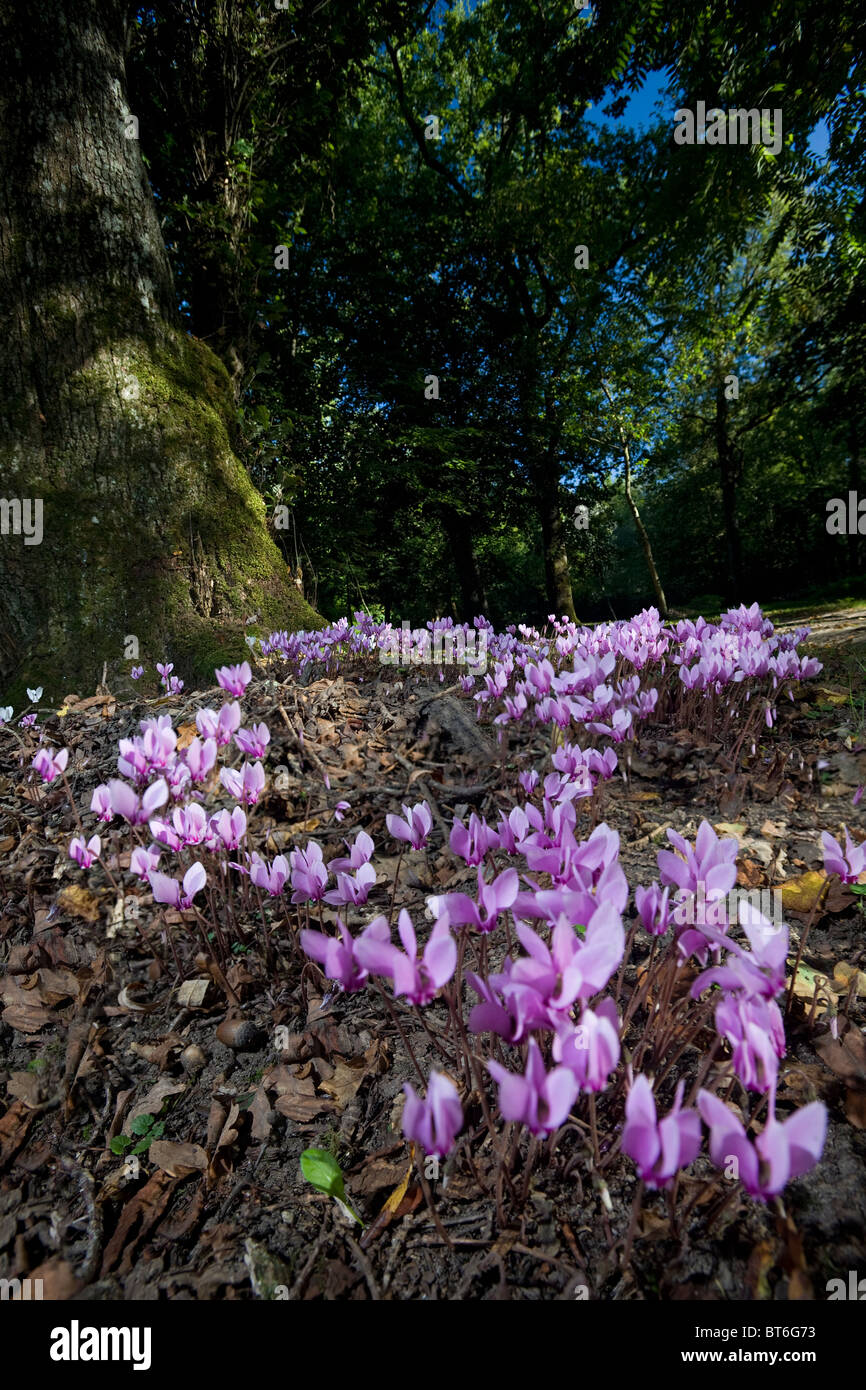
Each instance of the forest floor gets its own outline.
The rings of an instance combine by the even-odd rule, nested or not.
[[[599,790],[599,817],[619,832],[628,884],[651,882],[668,827],[692,840],[703,817],[740,842],[739,882],[749,888],[789,886],[785,908],[793,950],[813,916],[788,1025],[788,1054],[781,1066],[779,1101],[824,1099],[831,1118],[822,1162],[785,1190],[783,1209],[735,1195],[721,1205],[708,1158],[701,1156],[678,1184],[675,1216],[665,1192],[646,1196],[628,1260],[623,1252],[636,1188],[635,1166],[620,1154],[605,1168],[606,1195],[590,1179],[580,1131],[566,1130],[552,1158],[545,1148],[527,1182],[517,1158],[514,1194],[495,1195],[496,1157],[487,1138],[475,1152],[484,1193],[461,1161],[433,1187],[438,1226],[428,1210],[398,1124],[403,1082],[418,1080],[403,1040],[376,992],[326,996],[321,975],[280,943],[277,967],[268,970],[256,926],[226,974],[203,959],[181,999],[174,964],[156,962],[99,870],[82,873],[66,856],[76,826],[61,786],[34,790],[8,730],[0,745],[0,1278],[41,1278],[46,1298],[109,1299],[574,1299],[585,1289],[590,1299],[825,1299],[828,1279],[866,1274],[866,987],[865,900],[836,885],[816,911],[807,875],[821,868],[820,832],[866,834],[866,801],[852,805],[866,778],[866,609],[815,614],[809,651],[827,664],[780,712],[778,727],[753,758],[732,769],[699,730],[642,725],[628,785],[618,776]],[[503,752],[467,702],[426,676],[397,680],[387,667],[345,677],[281,686],[253,682],[244,699],[246,723],[265,718],[272,731],[268,790],[256,814],[269,824],[272,851],[315,837],[330,855],[360,825],[386,849],[385,813],[424,798],[435,813],[430,847],[403,857],[397,901],[422,922],[427,893],[474,886],[475,870],[457,869],[446,839],[451,817],[474,810],[492,820],[511,800],[513,742]],[[96,784],[116,774],[117,741],[157,708],[183,730],[221,691],[122,705],[105,695],[72,703],[45,726],[70,751],[71,786],[82,809]],[[342,1165],[349,1199],[369,1225],[363,1234],[302,1179],[298,1157],[311,1145],[329,1149]],[[135,1162],[111,1148],[137,1115],[164,1126]],[[386,912],[396,864],[384,851],[369,908]],[[416,1025],[410,1037],[422,1072],[441,1065],[433,1039]],[[342,827],[328,819],[321,770],[351,809]],[[834,1041],[822,1017],[831,999],[840,1011],[840,1041]],[[277,713],[280,704],[302,722],[303,749]],[[551,737],[539,730],[528,739],[542,767]],[[640,947],[622,985],[633,988]]]

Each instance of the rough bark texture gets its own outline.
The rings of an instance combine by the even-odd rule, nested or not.
[[[258,614],[264,627],[314,625],[318,616],[301,600],[266,529],[263,503],[232,450],[232,394],[226,370],[211,351],[181,330],[174,311],[171,275],[153,202],[126,103],[124,9],[119,0],[79,0],[74,7],[0,1],[0,43],[6,74],[0,95],[0,365],[0,486],[4,498],[43,500],[42,544],[25,545],[23,535],[0,535],[0,692],[14,700],[25,684],[44,684],[50,698],[81,685],[92,689],[106,660],[112,674],[124,669],[125,636],[137,635],[143,661],[168,658],[189,675],[205,676],[216,661],[242,654],[245,618]]]

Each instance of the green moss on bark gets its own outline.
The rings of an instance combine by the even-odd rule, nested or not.
[[[203,345],[179,330],[168,330],[152,344],[134,338],[107,346],[64,381],[57,414],[67,425],[40,458],[0,458],[4,477],[28,478],[16,495],[43,498],[43,544],[25,548],[22,537],[3,537],[0,580],[18,586],[17,597],[6,604],[3,670],[4,701],[19,705],[25,685],[42,684],[52,700],[77,687],[89,694],[107,662],[110,680],[130,668],[123,655],[126,637],[135,635],[143,664],[169,659],[187,682],[211,682],[214,665],[243,658],[247,618],[257,614],[259,629],[315,627],[323,621],[299,596],[267,529],[264,504],[231,447],[233,405],[228,374],[217,358]]]

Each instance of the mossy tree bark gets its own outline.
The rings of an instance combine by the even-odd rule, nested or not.
[[[125,94],[125,7],[121,0],[78,0],[74,6],[45,6],[0,0],[0,44],[8,74],[0,91],[0,382],[0,488],[4,500],[42,502],[42,540],[15,534],[15,506],[2,509],[6,534],[0,535],[0,690],[8,700],[29,684],[43,684],[50,699],[80,685],[91,690],[107,662],[112,675],[128,669],[126,637],[137,636],[143,661],[169,658],[188,676],[205,676],[216,661],[242,655],[245,619],[257,614],[263,626],[312,626],[319,618],[299,595],[266,528],[264,505],[232,449],[234,414],[229,375],[213,353],[182,330],[176,315],[169,264]]]

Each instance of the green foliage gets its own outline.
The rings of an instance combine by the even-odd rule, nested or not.
[[[342,1209],[360,1225],[364,1226],[363,1220],[348,1204],[342,1172],[334,1156],[323,1148],[309,1148],[301,1154],[300,1162],[302,1173],[306,1181],[318,1190],[334,1198]]]
[[[221,353],[234,382],[237,444],[273,521],[287,507],[291,524],[273,534],[292,572],[302,566],[308,601],[328,618],[363,608],[396,621],[440,613],[470,620],[482,607],[496,623],[543,619],[563,598],[552,577],[561,558],[581,617],[611,617],[652,599],[645,558],[625,494],[623,440],[631,452],[630,485],[671,603],[682,607],[708,593],[722,603],[791,592],[817,576],[838,581],[866,567],[863,540],[826,535],[826,500],[866,486],[866,312],[861,59],[866,19],[853,0],[822,12],[800,0],[776,0],[759,10],[683,0],[641,5],[615,0],[581,15],[570,0],[486,0],[447,7],[393,0],[341,7],[300,0],[262,20],[259,5],[160,0],[139,13],[130,65],[132,102],[177,274],[178,297],[192,329]],[[696,103],[782,108],[785,140],[777,157],[760,147],[687,148],[672,142],[673,111]],[[644,79],[663,75],[661,115],[638,134],[615,120]],[[808,141],[819,118],[828,123],[828,158],[819,160]],[[590,508],[589,530],[573,525],[575,503]],[[589,249],[588,268],[575,266],[578,245]],[[276,246],[287,248],[288,266],[275,267]]]
[[[152,1142],[163,1135],[166,1124],[153,1115],[145,1114],[136,1117],[130,1125],[131,1134],[120,1134],[111,1139],[109,1147],[111,1152],[116,1155],[130,1154],[138,1155],[146,1152]]]

